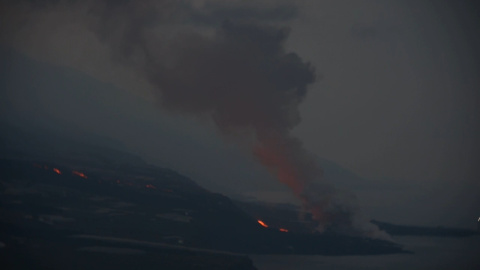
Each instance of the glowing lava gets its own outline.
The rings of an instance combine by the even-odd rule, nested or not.
[[[87,179],[88,178],[84,173],[77,171],[72,171],[72,174],[82,177],[82,178]]]
[[[156,187],[155,186],[151,184],[147,184],[146,187],[147,188],[152,189],[156,189]]]
[[[257,220],[258,223],[262,226],[266,228],[270,227],[261,220]]]
[[[60,170],[56,168],[53,168],[53,171],[58,174],[60,174],[58,175],[62,174]]]
[[[283,228],[279,228],[279,231],[284,232],[288,232],[288,230]]]

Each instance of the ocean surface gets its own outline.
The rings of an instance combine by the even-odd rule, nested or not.
[[[309,256],[285,255],[281,256],[275,255],[251,255],[254,265],[260,270],[295,270],[299,269],[306,270],[327,270],[331,269],[340,270],[381,269],[386,269],[390,270],[403,269],[414,270],[421,269],[444,270],[448,269],[469,270],[480,270],[480,235],[462,238],[432,237],[410,237],[412,236],[395,237],[394,240],[403,245],[405,249],[414,252],[414,254],[405,254],[362,256]]]

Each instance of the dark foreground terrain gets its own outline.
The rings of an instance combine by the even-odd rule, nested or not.
[[[2,155],[0,162],[0,255],[2,269],[208,269],[255,269],[249,258],[242,254],[298,254],[353,255],[387,254],[405,252],[399,245],[390,242],[330,233],[319,234],[285,223],[272,224],[269,228],[262,227],[256,220],[262,217],[255,216],[234,204],[228,197],[207,191],[191,180],[171,170],[148,165],[139,158],[123,152],[75,142],[66,141],[59,137],[49,136],[50,140],[39,140],[10,128],[10,135],[2,137]],[[280,231],[281,227],[289,231]]]

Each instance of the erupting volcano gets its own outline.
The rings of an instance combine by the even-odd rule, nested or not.
[[[291,132],[300,122],[299,104],[306,98],[308,87],[315,82],[315,71],[311,64],[301,59],[296,53],[287,51],[284,46],[288,36],[288,29],[270,24],[264,24],[259,21],[223,21],[198,31],[183,31],[184,27],[172,28],[190,21],[187,14],[186,22],[178,21],[168,14],[175,14],[176,5],[171,5],[172,12],[165,12],[165,6],[154,1],[147,1],[142,4],[129,0],[125,1],[88,1],[62,5],[61,10],[75,14],[89,11],[84,16],[85,28],[93,33],[92,38],[109,50],[113,63],[128,66],[135,74],[149,82],[152,87],[152,95],[164,111],[205,116],[210,117],[218,128],[220,134],[228,136],[237,132],[245,136],[239,145],[243,146],[282,183],[288,186],[318,224],[318,230],[322,231],[333,226],[362,233],[365,227],[358,219],[355,203],[347,203],[338,197],[338,192],[324,181],[321,168],[317,165],[315,159],[303,146],[300,140],[292,136]],[[82,172],[73,173],[78,176],[88,178]]]

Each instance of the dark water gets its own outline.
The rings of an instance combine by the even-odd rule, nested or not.
[[[480,236],[461,238],[418,237],[398,237],[394,240],[404,245],[406,249],[415,252],[415,254],[380,255],[376,256],[342,256],[338,257],[320,256],[280,256],[272,255],[250,256],[259,270],[291,270],[295,269],[310,270],[318,269],[325,270],[333,269],[338,270],[385,269],[393,270],[400,269],[429,269],[442,270],[451,269],[474,270],[480,270]]]

